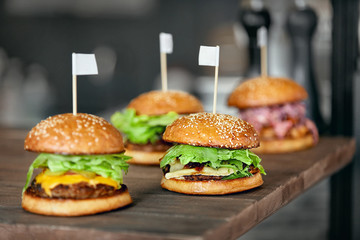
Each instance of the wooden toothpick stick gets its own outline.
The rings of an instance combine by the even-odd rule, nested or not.
[[[77,113],[77,75],[73,75],[72,87],[73,95],[73,115],[76,115]]]
[[[166,53],[161,52],[163,53],[160,54],[161,60],[161,73],[162,87],[162,91],[167,91],[167,58]]]
[[[217,95],[218,83],[218,71],[219,67],[217,65],[215,68],[215,73],[214,88],[214,92],[213,107],[213,112],[215,115],[216,111]]]

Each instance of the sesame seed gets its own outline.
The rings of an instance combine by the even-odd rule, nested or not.
[[[192,140],[191,145],[198,141],[200,146],[209,144],[209,146],[214,145],[218,147],[235,148],[233,149],[242,148],[249,148],[259,143],[254,144],[253,141],[258,141],[257,137],[255,140],[252,136],[256,134],[255,130],[252,125],[234,116],[223,114],[215,114],[202,112],[181,117],[168,127],[169,128],[173,127],[177,128],[181,126],[185,130],[180,131],[182,135],[191,136],[196,140]],[[171,131],[177,133],[175,129]],[[166,139],[172,141],[177,140]],[[205,138],[207,142],[204,142]]]
[[[37,141],[43,141],[43,139],[48,139],[52,141],[51,145],[57,148],[68,149],[75,149],[79,145],[83,146],[84,144],[88,144],[89,146],[94,145],[94,142],[99,142],[104,137],[109,138],[113,138],[114,136],[108,132],[104,133],[114,127],[104,119],[93,115],[80,113],[76,115],[69,113],[65,114],[61,114],[49,117],[46,119],[38,123],[29,133],[27,138],[35,137]],[[122,137],[118,131],[113,131],[117,139]]]

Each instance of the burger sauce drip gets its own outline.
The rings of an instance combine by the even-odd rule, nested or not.
[[[204,169],[205,164],[193,162],[191,162],[187,164],[184,167],[184,169],[194,169],[199,172],[202,171],[203,167]]]

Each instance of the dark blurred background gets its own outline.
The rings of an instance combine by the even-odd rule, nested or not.
[[[171,32],[174,37],[174,53],[168,57],[169,75],[169,84],[181,84],[182,78],[171,79],[171,69],[174,69],[176,76],[184,74],[184,82],[197,76],[201,71],[197,64],[199,44],[208,45],[221,41],[225,44],[235,44],[232,29],[238,13],[238,1],[228,1],[224,3],[217,1],[169,1],[147,0],[117,1],[64,1],[16,0],[14,1],[2,1],[0,24],[0,45],[3,49],[3,64],[7,65],[4,70],[5,76],[8,69],[13,74],[8,78],[16,79],[22,89],[27,85],[33,71],[46,80],[47,89],[46,104],[39,112],[41,116],[71,111],[71,53],[96,53],[100,75],[79,77],[78,86],[78,108],[80,112],[97,113],[126,103],[140,93],[153,89],[160,70],[159,43],[159,32]],[[233,63],[234,76],[240,76],[240,64]],[[25,111],[33,105],[24,99],[25,95],[18,100],[24,104]],[[26,121],[15,119],[10,124],[17,122],[21,125],[29,125]],[[28,91],[36,91],[36,85],[31,84],[34,89]],[[211,39],[211,35],[219,35],[215,39]],[[241,53],[235,55],[241,59]],[[193,82],[189,88],[195,87]]]
[[[206,110],[210,111],[212,107],[213,77],[213,69],[198,66],[198,53],[200,45],[220,45],[219,93],[218,112],[236,114],[236,110],[226,107],[226,98],[233,88],[243,79],[250,76],[249,70],[252,64],[249,49],[251,41],[243,21],[250,21],[240,17],[248,9],[265,9],[269,12],[271,19],[269,30],[268,63],[270,75],[298,78],[294,74],[294,62],[296,58],[292,42],[294,37],[288,27],[289,17],[293,10],[308,6],[316,13],[316,23],[311,23],[315,31],[308,40],[311,53],[305,63],[311,67],[312,83],[316,86],[319,110],[325,126],[329,125],[331,118],[331,65],[332,23],[333,11],[331,3],[327,0],[305,1],[271,0],[229,0],[225,1],[213,0],[101,0],[0,0],[0,126],[28,129],[47,116],[72,111],[71,53],[95,53],[98,65],[99,75],[78,77],[78,111],[100,115],[108,119],[114,111],[122,109],[131,99],[144,92],[161,88],[160,81],[159,32],[167,32],[173,34],[174,44],[174,53],[168,56],[168,74],[169,88],[188,91],[198,96],[204,103]],[[325,180],[242,237],[242,239],[274,239],[281,235],[282,239],[326,239],[328,230],[329,204],[329,181]],[[360,132],[360,110],[360,98],[356,97],[353,104],[354,118],[354,134],[359,140]],[[359,239],[360,211],[359,204],[355,204],[354,239]],[[356,157],[354,189],[359,189],[360,176],[359,157]],[[354,97],[360,91],[359,76],[354,76]],[[360,203],[359,190],[355,190],[354,203]],[[329,128],[323,127],[322,134],[329,134]]]
[[[0,12],[0,42],[1,88],[15,88],[20,91],[18,96],[9,96],[2,100],[2,110],[11,112],[13,117],[2,113],[1,122],[8,125],[23,126],[32,126],[41,117],[54,114],[72,111],[71,84],[71,53],[96,53],[99,71],[99,76],[80,76],[78,82],[78,108],[80,112],[99,113],[125,104],[140,93],[161,87],[157,83],[160,71],[159,42],[158,33],[163,32],[173,33],[174,41],[174,53],[168,56],[169,86],[175,88],[182,88],[199,95],[213,92],[212,79],[207,80],[201,77],[214,75],[212,69],[197,66],[199,45],[221,45],[219,76],[226,80],[220,81],[219,92],[228,94],[244,75],[249,67],[248,52],[248,37],[239,19],[240,8],[250,6],[250,1],[229,0],[225,2],[213,0],[185,1],[138,0],[126,1],[107,0],[99,2],[94,0],[66,1],[24,0],[2,0]],[[285,28],[285,22],[288,11],[295,6],[292,1],[283,1],[273,0],[264,2],[272,13],[272,24],[269,37],[269,74],[281,76],[290,76],[290,41]],[[329,4],[324,0],[315,2],[319,16],[319,23],[314,39],[316,64],[314,68],[321,84],[322,107],[325,115],[329,117],[329,67],[331,23]],[[199,90],[198,85],[205,85],[205,89]],[[232,111],[223,107],[224,111]],[[219,102],[220,107],[225,104]]]

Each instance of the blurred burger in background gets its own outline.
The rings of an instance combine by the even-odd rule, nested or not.
[[[230,95],[228,99],[228,105],[239,108],[240,118],[252,124],[260,134],[260,147],[254,150],[258,153],[280,153],[297,151],[305,149],[316,145],[319,139],[317,128],[313,122],[306,117],[306,109],[303,101],[307,99],[308,95],[305,89],[294,81],[286,78],[264,77],[257,77],[245,81],[238,86]]]
[[[132,201],[127,188],[123,183],[123,171],[127,173],[128,165],[126,161],[131,158],[124,155],[124,148],[122,136],[117,129],[104,119],[90,114],[79,113],[75,115],[69,113],[52,116],[37,124],[27,135],[24,145],[25,150],[36,152],[40,153],[29,168],[22,198],[22,207],[29,212],[46,215],[61,216],[76,216],[93,214],[113,210],[130,204]],[[33,173],[36,168],[43,169],[31,182]]]
[[[181,115],[199,112],[203,111],[203,107],[200,101],[192,95],[181,91],[151,91],[142,94],[132,100],[123,112],[116,112],[111,117],[111,121],[116,128],[123,133],[126,140],[125,142],[126,154],[133,158],[127,162],[135,164],[158,165],[162,156],[173,145],[163,141],[162,136],[167,125],[171,124],[175,120]]]

